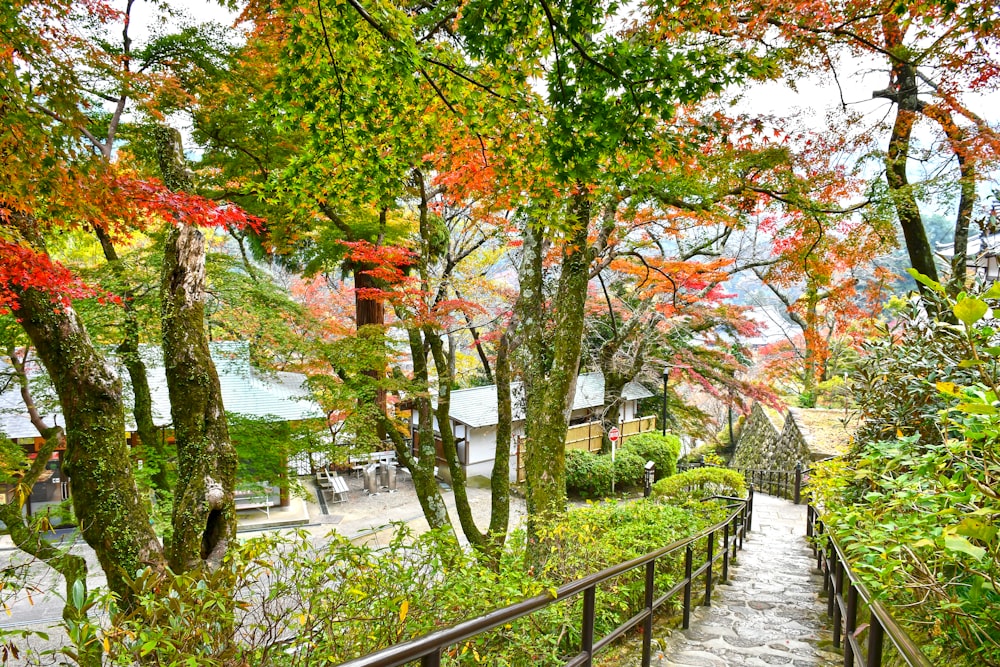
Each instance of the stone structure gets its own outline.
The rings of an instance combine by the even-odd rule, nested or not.
[[[798,463],[808,466],[811,462],[843,453],[850,441],[851,431],[843,424],[841,411],[814,409],[809,410],[790,408],[784,418],[778,412],[765,408],[758,403],[753,406],[751,413],[739,434],[735,451],[729,466],[739,468],[779,470],[790,470]]]

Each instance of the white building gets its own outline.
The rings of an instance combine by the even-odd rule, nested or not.
[[[490,477],[494,465],[498,419],[498,405],[496,385],[478,387],[452,391],[449,415],[453,432],[455,436],[459,462],[464,466],[467,477]],[[599,448],[603,432],[602,422],[605,397],[605,383],[603,375],[599,372],[578,375],[566,446],[590,450]],[[637,382],[630,382],[623,388],[618,417],[622,430],[626,435],[655,429],[654,417],[638,418],[638,400],[654,395]],[[510,444],[510,480],[517,481],[519,468],[523,467],[521,446],[525,431],[524,386],[520,382],[512,384],[512,436]],[[438,439],[437,445],[439,474],[448,479],[450,474]],[[414,410],[411,416],[411,431],[416,435],[418,415]],[[435,418],[435,434],[440,432]]]

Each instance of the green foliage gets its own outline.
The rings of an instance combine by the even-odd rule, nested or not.
[[[617,492],[641,484],[645,460],[633,451],[624,449],[617,451],[613,467],[610,455],[586,452],[581,450],[567,450],[566,455],[566,487],[568,493],[574,493],[584,498],[603,498],[612,494],[612,478]]]
[[[661,479],[676,474],[681,445],[680,440],[677,436],[672,434],[664,435],[654,432],[646,432],[630,436],[620,450],[634,453],[644,462],[652,460],[655,464],[656,479]]]
[[[816,391],[812,390],[811,391],[801,392],[798,396],[798,407],[805,408],[812,408],[816,407],[817,401],[817,395]]]
[[[107,665],[147,664],[216,666],[237,664],[270,665],[335,664],[426,633],[501,606],[550,591],[561,584],[637,556],[699,530],[720,517],[721,509],[704,505],[699,512],[643,501],[621,504],[610,503],[579,508],[539,527],[540,538],[560,557],[551,559],[542,572],[524,569],[525,533],[514,534],[496,572],[480,564],[473,555],[459,548],[450,533],[430,533],[415,537],[401,525],[388,545],[381,549],[355,544],[333,532],[320,544],[304,532],[255,538],[236,545],[219,569],[178,575],[144,570],[130,582],[137,603],[130,612],[113,612],[103,635],[88,634],[84,641],[102,641]],[[459,645],[444,655],[445,665],[475,665],[561,664],[560,658],[578,650],[581,596],[557,605]],[[615,579],[598,592],[596,633],[607,633],[641,608],[642,570]],[[681,576],[683,564],[681,554],[658,567],[656,575],[661,592]]]
[[[653,487],[653,497],[676,500],[690,499],[699,500],[715,495],[743,496],[746,491],[746,485],[742,475],[733,470],[715,467],[702,467],[682,472],[668,478],[658,481]]]
[[[291,426],[286,421],[276,418],[259,417],[227,412],[230,435],[240,460],[238,476],[240,482],[264,482],[275,485],[287,484],[288,457],[297,451],[297,442],[292,436]]]
[[[850,376],[856,402],[856,413],[861,423],[857,436],[857,442],[867,442],[917,434],[925,442],[940,442],[942,435],[938,427],[939,412],[956,403],[954,399],[935,390],[936,382],[950,382],[964,386],[978,381],[978,370],[962,363],[966,340],[965,332],[953,323],[936,319],[928,321],[918,297],[899,305],[891,326],[883,328],[879,337],[864,344],[864,359]]]
[[[858,372],[865,390],[858,403],[864,421],[857,444],[846,459],[823,465],[809,481],[814,496],[824,509],[824,519],[866,584],[893,607],[893,613],[928,649],[935,664],[972,665],[1000,665],[1000,541],[996,527],[1000,514],[1000,497],[995,486],[1000,474],[1000,412],[998,400],[996,331],[983,323],[985,301],[1000,298],[1000,288],[974,297],[963,293],[954,300],[946,299],[942,286],[920,275],[916,278],[927,287],[936,311],[946,318],[922,318],[912,303],[903,309],[899,325],[871,344]]]

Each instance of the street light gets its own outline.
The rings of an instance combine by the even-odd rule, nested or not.
[[[668,408],[668,384],[670,368],[669,366],[665,366],[663,373],[663,400],[662,423],[662,435],[666,437],[667,430]]]

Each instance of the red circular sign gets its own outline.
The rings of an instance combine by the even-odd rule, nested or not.
[[[610,441],[615,442],[619,439],[620,435],[620,431],[617,427],[613,427],[608,431],[608,436]]]

